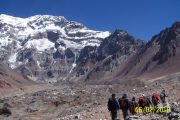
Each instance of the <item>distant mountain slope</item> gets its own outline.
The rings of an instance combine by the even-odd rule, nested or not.
[[[145,79],[149,79],[166,75],[173,73],[180,72],[179,65],[180,67],[180,22],[175,22],[171,27],[161,31],[161,32],[153,37],[151,41],[150,41],[139,51],[130,59],[128,61],[126,64],[126,65],[119,73],[119,77],[139,77]]]
[[[89,51],[85,50],[87,53],[91,53],[90,59],[85,59],[86,62],[79,69],[80,73],[84,75],[79,79],[84,80],[88,83],[95,84],[99,83],[102,84],[118,83],[122,80],[137,79],[142,79],[146,80],[167,75],[174,73],[180,72],[179,65],[180,67],[180,22],[176,22],[170,27],[163,30],[158,34],[153,37],[148,43],[144,44],[144,42],[135,39],[131,36],[124,32],[120,31],[116,32],[104,40],[98,48],[89,48]],[[82,53],[86,56],[89,54]],[[92,54],[94,50],[96,54]],[[99,62],[93,62],[97,60]],[[85,72],[82,72],[82,68]]]
[[[119,70],[119,67],[123,66],[129,58],[133,55],[141,48],[145,45],[145,42],[141,40],[137,39],[130,35],[125,31],[121,30],[117,30],[108,37],[103,40],[99,47],[95,47],[89,46],[86,47],[80,52],[79,59],[77,59],[77,65],[69,80],[73,81],[77,79],[77,81],[84,81],[84,80],[89,83],[93,83],[96,84],[96,83],[108,81],[109,82],[115,77]]]
[[[0,64],[0,91],[3,90],[7,89],[20,88],[18,89],[22,88],[27,85],[31,85],[36,84],[31,80],[23,77],[23,76],[9,68],[9,67],[1,63]]]

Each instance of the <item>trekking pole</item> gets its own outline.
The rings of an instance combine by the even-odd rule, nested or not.
[[[175,100],[175,93],[174,92],[175,86],[173,84],[173,88],[172,93],[173,94],[172,101]]]

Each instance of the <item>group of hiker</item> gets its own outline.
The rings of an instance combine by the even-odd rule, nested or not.
[[[111,94],[113,95],[109,98],[108,103],[108,109],[111,113],[111,116],[112,120],[116,120],[117,118],[117,113],[120,108],[122,111],[123,116],[124,120],[127,120],[125,119],[129,116],[129,112],[132,116],[133,115],[137,114],[136,108],[139,107],[144,108],[149,106],[153,106],[156,107],[161,101],[163,105],[165,102],[166,104],[166,98],[167,96],[165,91],[164,89],[159,93],[155,92],[151,94],[153,95],[146,96],[143,94],[140,96],[138,100],[137,101],[135,96],[134,95],[130,101],[128,97],[128,94],[125,93],[121,98],[117,99],[115,94]]]

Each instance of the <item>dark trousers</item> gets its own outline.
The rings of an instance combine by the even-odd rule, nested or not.
[[[111,111],[111,116],[112,120],[116,120],[117,118],[117,111]]]
[[[163,104],[166,103],[165,97],[164,97],[162,98],[161,99]]]
[[[124,120],[126,120],[126,118],[129,114],[128,115],[128,110],[122,110]]]

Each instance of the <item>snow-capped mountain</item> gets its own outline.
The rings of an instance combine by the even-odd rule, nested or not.
[[[59,16],[42,15],[38,15],[27,18],[20,18],[9,16],[2,14],[0,16],[1,39],[1,45],[8,44],[9,41],[12,41],[12,38],[16,39],[20,42],[21,42],[29,38],[31,38],[30,40],[26,41],[25,47],[30,47],[30,44],[33,44],[39,50],[43,50],[50,47],[53,47],[53,41],[54,43],[57,39],[57,43],[60,42],[64,42],[66,45],[66,47],[82,48],[87,45],[92,45],[92,46],[96,45],[98,46],[99,45],[101,41],[100,40],[106,37],[110,34],[107,30],[106,32],[94,31],[89,29],[83,25],[79,23],[73,21],[69,21],[64,18],[64,17]],[[49,37],[51,37],[50,40],[46,40],[40,41],[44,38],[48,38],[48,32],[53,32]],[[53,34],[54,33],[57,36],[53,36]],[[42,45],[39,48],[38,45]]]
[[[38,71],[43,71],[51,75],[50,69],[55,69],[53,66],[57,67],[58,71],[62,66],[62,71],[71,72],[72,67],[75,67],[75,61],[81,49],[82,49],[86,46],[99,46],[103,39],[109,36],[110,32],[106,31],[104,32],[91,30],[86,27],[80,23],[75,22],[66,20],[63,16],[40,15],[36,15],[31,17],[26,18],[22,18],[5,15],[1,13],[0,18],[0,53],[1,55],[0,59],[4,62],[8,64],[11,68],[20,70],[22,72],[27,75],[27,74],[32,77],[36,74],[43,74]],[[39,79],[38,77],[34,79]],[[63,63],[61,64],[57,62]]]

